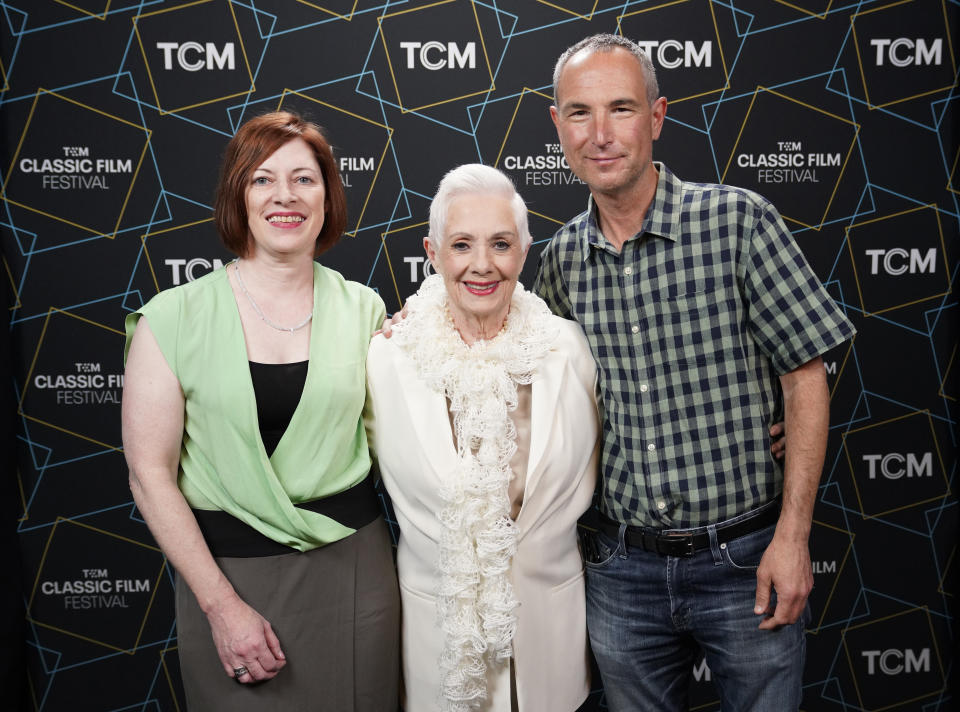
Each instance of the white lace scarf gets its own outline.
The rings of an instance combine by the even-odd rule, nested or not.
[[[393,338],[415,363],[419,377],[433,390],[449,398],[458,451],[459,469],[443,483],[439,494],[445,505],[437,514],[442,527],[439,556],[438,619],[445,638],[440,660],[442,698],[450,712],[465,712],[478,708],[487,696],[487,666],[504,664],[511,657],[517,605],[510,579],[510,564],[516,548],[517,530],[511,517],[508,484],[514,476],[509,464],[516,449],[516,428],[508,413],[517,407],[517,384],[531,384],[535,368],[555,342],[559,330],[543,301],[516,285],[505,330],[495,338],[466,345],[448,317],[446,290],[441,275],[430,275],[407,303],[408,317],[394,328]]]

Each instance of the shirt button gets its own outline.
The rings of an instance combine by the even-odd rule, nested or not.
[[[662,500],[658,500],[656,503],[658,509],[662,511],[666,508],[666,503]]]
[[[632,273],[632,268],[630,267],[626,267],[624,270],[624,274],[627,275],[631,275]]]
[[[652,452],[655,450],[655,446],[653,443],[649,443],[651,444],[648,444],[647,449],[648,451]]]
[[[633,334],[637,334],[638,333],[640,329],[638,325],[635,325],[631,327],[631,330]]]
[[[649,389],[647,384],[643,384],[640,386],[640,390],[642,393],[646,393]]]

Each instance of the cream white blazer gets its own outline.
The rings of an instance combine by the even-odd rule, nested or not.
[[[579,325],[553,316],[560,323],[560,337],[537,369],[531,390],[531,441],[523,504],[517,518],[518,542],[510,573],[519,604],[513,647],[519,712],[565,712],[575,710],[587,696],[589,688],[583,568],[576,535],[576,521],[590,505],[596,481],[600,429],[595,397],[596,366]],[[371,341],[367,364],[369,396],[366,421],[368,436],[399,523],[398,568],[402,605],[402,651],[406,711],[413,712],[440,710],[438,662],[442,645],[435,600],[439,577],[436,566],[441,528],[435,515],[444,505],[438,494],[439,484],[457,463],[445,396],[428,388],[418,377],[415,366],[398,345],[378,335]],[[509,665],[488,672],[488,712],[510,712]]]

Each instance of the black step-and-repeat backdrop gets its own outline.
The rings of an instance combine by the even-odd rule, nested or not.
[[[182,710],[170,571],[131,500],[120,439],[122,317],[161,290],[197,278],[229,259],[213,232],[210,207],[220,152],[239,123],[260,112],[292,107],[327,128],[336,150],[350,205],[349,233],[323,261],[377,290],[392,312],[429,271],[421,249],[428,202],[442,173],[458,163],[482,161],[506,170],[529,203],[536,246],[523,275],[529,285],[539,246],[586,203],[587,188],[568,171],[548,115],[552,64],[561,50],[589,33],[614,30],[641,42],[653,59],[671,106],[655,155],[686,179],[729,182],[754,189],[775,201],[813,267],[859,329],[857,337],[824,358],[833,400],[829,448],[811,538],[815,577],[803,710],[953,710],[948,681],[956,663],[958,330],[957,277],[959,202],[957,0],[651,0],[640,2],[601,0],[0,0],[0,104],[2,108],[1,301],[8,303],[13,366],[2,382],[15,404],[15,471],[3,475],[17,497],[19,548],[4,561],[9,572],[24,561],[21,619],[25,619],[29,710]],[[692,669],[692,702],[698,711],[719,709],[708,666]],[[586,708],[606,709],[598,680]]]

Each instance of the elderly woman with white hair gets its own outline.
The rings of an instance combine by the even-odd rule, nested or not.
[[[589,684],[582,563],[577,544],[576,521],[589,506],[596,481],[599,425],[595,396],[595,364],[580,326],[552,315],[544,303],[517,283],[531,242],[525,205],[508,178],[495,168],[470,163],[446,174],[430,207],[429,233],[423,244],[435,271],[406,305],[407,317],[393,327],[392,338],[374,337],[368,356],[367,432],[400,525],[398,564],[402,604],[402,651],[406,709],[411,712],[434,710],[487,710],[493,712],[563,712],[577,709],[587,696]]]

